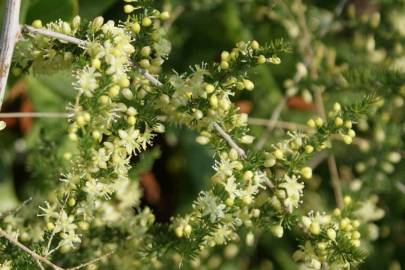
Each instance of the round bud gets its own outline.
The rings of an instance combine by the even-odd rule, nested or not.
[[[234,199],[229,197],[229,198],[226,199],[225,202],[227,206],[232,206],[234,203]]]
[[[323,125],[323,121],[322,118],[319,117],[315,119],[315,124],[319,127],[321,127]]]
[[[341,107],[340,103],[336,102],[335,104],[334,102],[333,109],[335,112],[340,112],[341,111]]]
[[[198,144],[205,145],[209,143],[209,138],[205,136],[198,136],[196,139],[196,141]]]
[[[206,84],[205,88],[205,92],[209,94],[214,92],[215,90],[215,89],[214,85],[210,84]]]
[[[320,226],[318,222],[312,222],[309,227],[309,231],[314,235],[319,235],[321,231]]]
[[[352,200],[353,199],[349,196],[345,196],[343,200],[345,205],[347,206],[347,205],[351,204]]]
[[[128,14],[133,12],[135,9],[135,7],[129,4],[128,4],[124,6],[124,12]]]
[[[244,81],[243,79],[244,88],[249,91],[252,91],[254,89],[254,85],[252,81],[245,79]]]
[[[147,59],[142,59],[139,63],[140,67],[146,69],[150,67],[150,61]]]
[[[210,98],[210,104],[213,108],[217,108],[218,106],[218,99],[216,95],[212,95]]]
[[[273,158],[269,158],[265,160],[263,166],[264,164],[264,167],[268,168],[272,167],[276,164],[276,160]]]
[[[137,22],[135,22],[130,25],[132,32],[135,32],[133,33],[138,34],[140,32],[141,28],[140,24]]]
[[[38,29],[43,27],[42,22],[41,20],[37,19],[38,20],[34,20],[32,23],[32,25],[33,27]]]
[[[102,137],[102,134],[98,131],[96,130],[92,132],[92,136],[95,140],[100,141]]]
[[[99,16],[95,18],[92,23],[91,28],[92,32],[96,32],[101,29],[101,28],[104,23],[104,18],[101,16]]]
[[[316,124],[314,120],[313,119],[309,119],[307,122],[307,126],[311,128],[315,128],[316,126]]]
[[[68,205],[71,207],[73,207],[76,203],[75,197],[74,199],[73,197],[68,200]]]
[[[303,167],[300,171],[301,175],[306,179],[310,179],[312,176],[312,169],[309,167]]]
[[[104,95],[102,95],[101,97],[100,95],[99,102],[104,105],[105,105],[109,103],[110,99],[108,96]]]
[[[170,13],[167,11],[163,11],[160,15],[160,19],[164,21],[168,20],[170,17]]]
[[[246,171],[243,176],[243,179],[246,181],[248,181],[252,179],[254,175],[252,171],[248,170],[250,171]]]
[[[311,145],[306,145],[305,148],[305,152],[309,154],[313,152],[314,151],[314,147]]]
[[[225,70],[229,68],[229,63],[226,61],[221,61],[220,65],[221,69],[224,69]]]
[[[351,136],[347,135],[342,135],[343,140],[345,144],[351,144],[353,140]]]
[[[336,238],[336,232],[335,230],[330,228],[330,229],[327,230],[327,235],[330,240],[334,241]]]
[[[116,85],[115,85],[111,87],[110,87],[108,91],[108,95],[111,97],[115,97],[119,95],[119,93],[120,87]]]
[[[96,69],[99,69],[101,66],[101,61],[99,59],[95,58],[96,59],[92,59],[91,64],[92,67]]]
[[[131,100],[133,99],[133,95],[132,91],[128,88],[126,88],[122,90],[122,94],[127,100]]]
[[[255,138],[255,137],[249,135],[245,135],[241,138],[240,142],[241,140],[241,143],[246,144],[252,144]]]
[[[272,234],[278,238],[282,238],[284,231],[282,226],[280,225],[273,225],[275,226],[271,226],[271,230]]]
[[[142,20],[142,26],[147,27],[151,26],[152,24],[152,20],[148,17],[144,17]]]
[[[146,46],[142,48],[140,52],[141,56],[146,57],[150,55],[151,53],[151,48],[150,46]]]
[[[134,116],[130,116],[127,118],[127,122],[130,126],[134,126],[136,123],[136,118]]]
[[[336,117],[335,120],[335,125],[337,126],[341,126],[343,123],[343,119],[339,117]]]
[[[228,61],[230,56],[229,52],[227,51],[223,51],[221,54],[221,60],[224,61]]]
[[[72,154],[70,152],[66,152],[65,154],[64,152],[63,158],[66,160],[70,160],[72,158]]]
[[[267,61],[266,57],[263,55],[259,55],[259,57],[257,59],[257,63],[260,64],[265,64]]]
[[[55,227],[54,223],[50,222],[48,222],[47,225],[47,229],[51,231],[51,229],[52,231]]]
[[[253,50],[258,50],[260,47],[259,43],[255,40],[251,42],[251,45],[250,45]]]
[[[179,225],[181,226],[179,226],[175,228],[175,232],[176,236],[180,238],[183,237],[183,226]]]
[[[276,158],[279,159],[283,159],[284,157],[283,151],[279,149],[276,149],[273,153]]]

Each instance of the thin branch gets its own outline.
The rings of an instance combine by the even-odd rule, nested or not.
[[[299,130],[310,131],[311,129],[305,125],[292,122],[280,121],[274,121],[270,119],[253,118],[249,118],[248,120],[248,124],[252,125],[265,126],[274,125],[274,127],[283,129],[292,130]]]
[[[111,252],[105,254],[97,258],[85,263],[79,265],[71,268],[67,268],[67,270],[76,270],[81,269],[97,262],[107,257],[111,256],[114,252],[115,251],[111,251]]]
[[[21,0],[7,0],[5,10],[2,30],[0,40],[1,47],[0,52],[0,111],[3,102],[9,73],[13,54],[15,45],[19,34],[19,17],[21,2]]]
[[[281,101],[279,103],[274,110],[272,114],[268,125],[266,130],[256,145],[255,148],[259,150],[262,149],[268,140],[271,133],[275,127],[278,120],[283,109],[284,108],[287,101],[288,97],[286,94]]]
[[[22,203],[21,205],[14,209],[7,211],[3,213],[0,213],[0,219],[2,219],[10,215],[13,215],[17,213],[18,212],[28,204],[32,199],[32,197],[29,198]]]
[[[23,244],[18,241],[18,240],[11,236],[6,232],[2,229],[0,227],[0,237],[4,237],[5,238],[13,244],[25,252],[33,258],[51,267],[55,270],[62,270],[64,269],[54,264],[46,258],[40,255],[33,251]]]
[[[60,39],[60,40],[73,43],[83,47],[87,44],[87,42],[70,36],[44,29],[38,29],[28,26],[23,26],[23,28],[26,32],[34,34],[38,34],[54,38]],[[231,147],[235,149],[242,158],[246,157],[244,150],[240,148],[224,130],[216,123],[214,123],[213,126],[218,132],[228,143]],[[164,84],[161,82],[152,75],[145,70],[140,68],[140,73],[149,81],[156,87],[160,87]]]
[[[69,114],[60,112],[10,112],[6,113],[0,113],[0,118],[68,118]]]
[[[21,27],[21,31],[24,33],[36,34],[60,40],[66,42],[78,45],[80,47],[85,47],[88,43],[87,41],[76,38],[75,37],[56,32],[43,28],[35,28],[31,26],[25,25]]]
[[[328,157],[328,166],[330,174],[331,185],[334,193],[336,203],[338,208],[342,208],[343,206],[343,197],[340,183],[340,179],[337,168],[335,156],[331,153]],[[326,114],[325,110],[322,96],[321,89],[317,88],[316,90],[315,88],[315,101],[317,108],[317,110],[320,115],[323,119],[326,119]]]
[[[163,86],[163,83],[162,83],[152,75],[145,70],[144,69],[140,69],[140,73],[154,86],[156,87],[160,87]]]
[[[48,256],[58,249],[60,246],[59,244],[55,249],[51,250],[51,252],[49,251],[54,237],[56,233],[56,230],[57,226],[55,226],[48,241],[48,243],[45,251],[45,255]],[[58,219],[57,219],[56,223],[60,223],[59,222],[62,216],[64,207],[65,207],[68,200],[70,194],[68,194],[65,199],[63,204],[59,213]]]
[[[328,166],[330,171],[331,183],[334,193],[336,203],[338,207],[339,208],[343,208],[343,199],[339,176],[335,157],[332,153],[328,157]]]
[[[225,132],[219,124],[215,123],[213,123],[213,126],[217,131],[233,149],[235,149],[240,157],[242,158],[246,158],[246,154],[244,150],[237,145],[228,133]]]

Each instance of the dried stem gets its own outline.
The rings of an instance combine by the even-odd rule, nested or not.
[[[0,40],[0,47],[1,45],[0,54],[0,111],[5,93],[7,82],[14,50],[15,44],[18,38],[19,32],[19,17],[21,2],[21,0],[7,0],[6,5],[4,16],[3,25]]]
[[[0,228],[0,237],[4,237],[5,238],[13,244],[25,252],[29,255],[36,260],[45,264],[51,267],[52,269],[57,270],[62,270],[64,269],[54,264],[46,258],[40,255],[33,251],[23,244],[18,241],[18,240],[11,236],[6,232]]]

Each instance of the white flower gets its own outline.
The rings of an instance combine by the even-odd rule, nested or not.
[[[156,135],[152,133],[153,130],[148,127],[146,127],[144,133],[139,137],[138,141],[140,145],[141,145],[143,150],[146,150],[148,144],[150,145],[152,144],[152,140],[155,136]]]
[[[60,243],[61,246],[69,246],[73,248],[75,243],[80,243],[81,241],[80,237],[73,231],[69,231],[69,232],[61,234],[62,239]]]
[[[299,204],[301,196],[303,192],[304,185],[296,180],[299,179],[295,176],[290,177],[286,174],[284,178],[285,182],[281,183],[278,187],[285,189],[287,196],[287,197],[284,201],[284,205],[289,212],[292,212],[293,208],[297,208]]]
[[[107,199],[109,199],[111,193],[113,193],[113,189],[111,186],[100,182],[95,179],[91,179],[87,181],[83,190],[89,194],[90,195],[96,197],[104,196]]]
[[[134,153],[140,149],[139,140],[139,135],[140,133],[138,129],[134,129],[134,127],[132,127],[127,130],[119,130],[118,132],[121,139],[120,141],[120,145],[124,146],[128,154]]]
[[[213,238],[217,244],[221,245],[226,243],[228,239],[230,239],[233,233],[232,227],[231,229],[230,226],[226,224],[222,224],[220,225],[219,225],[217,230],[213,233]]]
[[[77,226],[74,222],[74,217],[72,216],[68,216],[66,212],[63,209],[62,212],[60,214],[58,222],[56,223],[55,232],[72,233],[74,233],[74,231],[77,227]]]
[[[101,76],[101,74],[97,72],[96,72],[95,68],[90,67],[86,66],[78,76],[78,87],[77,85],[78,90],[88,96],[92,96],[93,91],[99,87],[98,83],[97,78]]]
[[[201,210],[202,210],[202,215],[205,216],[209,216],[212,223],[216,222],[215,221],[224,217],[224,213],[225,205],[221,203],[219,205],[215,196],[209,193],[203,193],[203,195],[199,197],[198,201],[197,202],[197,208]]]
[[[107,162],[108,162],[110,158],[110,154],[107,154],[105,148],[101,148],[96,152],[95,150],[93,156],[93,161],[96,166],[101,169],[106,169],[107,167]]]
[[[39,216],[43,216],[48,220],[52,218],[58,218],[59,214],[56,211],[57,205],[55,204],[49,204],[49,202],[45,201],[45,203],[46,207],[43,207],[39,206],[43,213],[37,215]]]
[[[235,197],[239,197],[241,192],[240,191],[236,182],[234,181],[236,180],[234,176],[229,176],[226,182],[227,183],[222,183],[224,187],[224,189],[228,192],[229,196],[231,199],[235,199]]]

